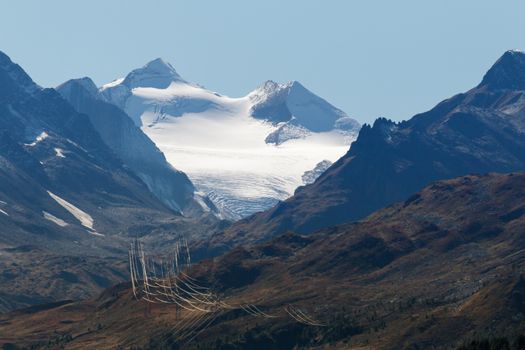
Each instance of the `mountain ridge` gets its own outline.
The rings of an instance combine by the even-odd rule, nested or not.
[[[222,256],[201,262],[187,272],[198,285],[208,286],[229,304],[257,302],[257,307],[271,318],[258,317],[236,310],[221,310],[207,327],[197,328],[198,335],[182,345],[189,349],[244,349],[263,348],[282,349],[355,348],[372,347],[379,350],[424,348],[430,345],[445,349],[456,348],[476,335],[495,336],[520,335],[525,327],[525,277],[523,273],[525,241],[523,237],[525,173],[493,174],[470,175],[432,183],[407,200],[379,210],[361,221],[321,230],[310,236],[289,233],[255,246],[238,247]],[[49,339],[56,330],[65,336],[61,344],[76,348],[111,347],[136,345],[157,348],[175,346],[181,319],[192,318],[185,311],[176,313],[174,305],[137,301],[133,296],[131,285],[127,283],[111,288],[94,300],[49,307],[42,311],[14,312],[3,317],[0,330],[9,335],[0,340],[26,346]],[[324,326],[318,327],[298,322],[279,310],[285,305],[293,305]],[[47,324],[48,328],[23,328],[19,324],[34,324],[35,319]],[[95,322],[102,325],[88,333],[84,331]],[[62,324],[63,319],[73,320]]]
[[[179,168],[188,175],[199,191],[211,198],[213,202],[229,219],[234,220],[267,208],[291,195],[297,186],[302,185],[301,175],[326,158],[334,162],[355,136],[360,125],[343,112],[309,91],[297,82],[282,84],[268,81],[244,97],[233,98],[208,90],[197,84],[186,81],[166,61],[154,60],[142,67],[131,71],[126,77],[102,86],[99,90],[102,98],[124,110],[141,130],[151,138],[173,166]],[[157,74],[151,67],[158,66],[161,73]]]
[[[506,52],[492,68],[479,86],[443,101],[427,112],[416,115],[409,120],[396,123],[384,118],[377,119],[373,125],[364,125],[349,150],[312,184],[297,189],[294,196],[266,211],[237,222],[222,235],[218,233],[211,245],[232,245],[263,240],[290,230],[302,233],[309,233],[321,228],[359,219],[384,206],[406,198],[432,181],[473,173],[521,171],[525,168],[525,92],[520,89],[491,89],[486,87],[493,74],[506,71],[499,68],[503,64],[512,71],[517,67],[525,69],[519,62],[525,57],[524,53]],[[508,57],[520,64],[506,64]]]
[[[517,50],[509,50],[504,53],[485,75],[478,88],[485,87],[494,90],[502,90],[506,89],[521,90],[525,90],[525,52]]]
[[[0,59],[0,222],[0,269],[6,272],[0,284],[0,311],[7,309],[66,298],[84,298],[92,295],[111,284],[122,280],[124,275],[122,261],[126,259],[128,240],[137,235],[166,244],[176,234],[187,235],[200,230],[212,232],[218,223],[204,219],[200,222],[182,216],[169,208],[152,194],[146,185],[105,143],[93,126],[88,116],[78,112],[54,89],[42,88],[35,84],[23,69],[2,53]]]
[[[111,147],[119,156],[142,180],[155,195],[165,203],[168,207],[185,215],[196,216],[202,215],[205,211],[211,212],[215,211],[218,215],[216,208],[203,207],[194,199],[195,189],[188,177],[182,172],[177,170],[167,162],[165,156],[156,146],[132,121],[125,113],[117,107],[104,101],[100,95],[93,81],[89,78],[82,78],[69,80],[56,88],[62,96],[72,104],[78,112],[86,114],[107,145]]]

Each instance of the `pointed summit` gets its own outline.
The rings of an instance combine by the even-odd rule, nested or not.
[[[251,95],[267,95],[285,92],[287,95],[290,90],[295,88],[306,89],[304,86],[297,81],[290,81],[286,83],[278,83],[272,80],[267,80],[256,89]]]
[[[278,83],[272,80],[267,80],[250,93],[249,96],[253,104],[257,104],[262,103],[270,99],[274,99],[278,96],[282,101],[286,97],[287,93],[283,94],[283,90],[287,88],[285,84]]]
[[[275,82],[271,80],[267,80],[256,89],[256,90],[260,91],[269,92],[279,89],[280,85],[280,84]]]
[[[86,91],[91,97],[98,98],[98,89],[92,79],[88,77],[82,77],[84,78],[72,79],[67,81],[56,87],[56,90],[60,92],[67,92],[68,95],[73,94],[76,89],[82,89]]]
[[[4,91],[6,92],[12,89],[21,88],[28,92],[33,92],[41,88],[27,75],[27,74],[19,65],[11,61],[11,59],[4,53],[0,50],[0,87],[1,85],[0,92]]]
[[[291,81],[289,81],[289,82],[285,84],[291,88],[291,89],[298,88],[302,89],[306,89],[299,81],[295,80]]]
[[[141,68],[136,69],[129,73],[123,81],[122,83],[130,88],[141,87],[165,88],[175,81],[185,82],[172,66],[161,58],[157,58],[149,62]]]
[[[249,95],[252,106],[250,110],[251,115],[255,118],[269,121],[275,124],[286,122],[290,123],[297,127],[303,128],[309,131],[318,132],[324,132],[332,130],[336,128],[343,130],[358,131],[360,127],[359,123],[346,115],[346,114],[309,90],[299,82],[295,80],[290,81],[286,83],[278,83],[271,80],[268,80],[251,93]]]
[[[161,58],[157,58],[147,63],[143,68],[146,71],[157,74],[162,75],[168,75],[180,77],[176,71],[171,64],[165,61]]]
[[[525,52],[514,50],[509,50],[502,55],[500,59],[494,64],[486,74],[478,87],[485,87],[492,90],[525,90]]]

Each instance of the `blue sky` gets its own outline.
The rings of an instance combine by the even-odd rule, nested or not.
[[[103,0],[78,1],[64,0],[17,0],[0,2],[0,48],[27,71],[42,86],[54,86],[72,77],[91,76],[99,85],[120,76],[156,57],[162,57],[171,63],[184,78],[230,96],[242,96],[267,79],[281,81],[296,80],[362,122],[370,122],[380,116],[401,120],[428,109],[441,100],[476,85],[490,66],[506,49],[525,49],[525,0],[441,0],[437,1],[403,0],[364,1],[342,0],[311,1],[305,0],[268,0],[260,1],[238,0],[137,1]]]

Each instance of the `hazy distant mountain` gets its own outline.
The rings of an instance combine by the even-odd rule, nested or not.
[[[155,143],[164,153],[171,164],[187,173],[198,189],[210,197],[226,216],[236,219],[267,208],[291,195],[296,188],[302,184],[301,175],[322,160],[327,159],[334,161],[342,155],[359,130],[359,124],[344,113],[309,91],[297,82],[279,84],[269,81],[245,97],[231,98],[211,91],[183,79],[168,62],[157,59],[129,73],[126,77],[102,86],[99,91],[105,99],[123,109],[131,118]]]
[[[347,131],[351,134],[357,133],[360,128],[359,123],[353,119],[349,117],[342,111],[333,106],[323,99],[312,93],[296,80],[285,84],[280,84],[272,81],[268,81],[248,95],[252,104],[250,110],[250,114],[255,118],[269,121],[273,123],[278,124],[281,129],[284,126],[295,126],[310,132],[327,132],[335,129],[343,131]],[[283,140],[280,143],[287,141]]]
[[[494,65],[476,88],[443,101],[430,111],[415,116],[408,121],[397,123],[384,119],[378,119],[373,126],[364,125],[350,150],[311,185],[298,189],[293,197],[264,212],[246,219],[232,226],[224,236],[217,237],[218,242],[243,242],[251,240],[261,240],[291,230],[303,233],[309,233],[321,228],[359,219],[384,206],[407,197],[432,181],[473,173],[525,171],[525,53],[509,50]]]
[[[116,264],[118,258],[126,258],[129,237],[156,237],[157,243],[165,245],[173,238],[173,233],[186,234],[212,227],[214,222],[198,223],[182,216],[169,208],[151,193],[143,181],[128,168],[103,140],[109,135],[100,136],[87,116],[79,113],[53,89],[44,89],[35,84],[27,74],[0,51],[0,226],[0,270],[6,272],[0,275],[0,310],[51,300],[86,297],[123,278],[124,266]],[[119,143],[116,135],[114,142]]]
[[[11,223],[23,218],[36,225],[39,221],[60,231],[60,226],[41,213],[46,212],[67,223],[64,227],[71,227],[87,238],[95,233],[108,234],[118,231],[113,225],[130,226],[127,222],[118,223],[119,212],[127,216],[126,210],[150,210],[162,215],[176,215],[150,194],[146,186],[129,170],[124,167],[121,161],[105,144],[86,116],[78,113],[54,89],[43,89],[33,83],[21,68],[10,61],[6,55],[1,54],[0,59],[1,88],[0,93],[0,118],[2,173],[0,196],[7,203],[3,209],[9,214],[2,217]],[[75,217],[72,207],[76,207],[90,220],[82,221],[79,214]],[[72,203],[69,207],[58,199]],[[23,238],[14,235],[12,240]]]
[[[155,145],[133,122],[121,109],[101,99],[97,88],[90,78],[84,78],[70,80],[56,88],[65,99],[69,101],[78,112],[86,114],[89,118],[92,124],[104,141],[134,173],[138,175],[151,191],[169,207],[188,216],[198,216],[205,212],[209,212],[216,209],[205,204],[207,199],[203,198],[195,199],[195,188],[186,175],[169,164],[162,153]]]

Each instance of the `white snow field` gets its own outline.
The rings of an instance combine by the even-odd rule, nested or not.
[[[119,79],[101,87],[100,91],[103,98],[124,109],[128,114],[157,145],[172,165],[188,175],[199,191],[207,194],[229,219],[237,219],[268,208],[291,195],[297,187],[303,185],[301,177],[305,171],[311,170],[322,160],[335,161],[345,154],[360,128],[359,124],[342,112],[307,90],[298,83],[280,84],[269,82],[244,97],[232,98],[212,92],[182,79],[168,63],[158,59],[141,68],[133,71],[124,79]],[[351,128],[345,129],[336,128],[336,123],[348,125],[350,120]],[[311,111],[315,111],[315,115],[321,122],[316,121]]]
[[[63,149],[59,148],[54,148],[55,153],[56,157],[63,158],[65,158],[64,151]]]
[[[34,141],[25,145],[32,147],[36,146],[38,143],[46,139],[49,135],[44,131],[43,131],[36,137]]]
[[[69,225],[63,220],[45,211],[42,211],[43,216],[45,219],[50,221],[56,224],[61,227],[64,227]]]
[[[94,221],[92,217],[87,213],[83,211],[69,202],[55,194],[50,191],[47,191],[48,195],[53,199],[60,205],[69,212],[79,221],[80,221],[81,225],[88,229],[88,232],[94,235],[103,236],[103,235],[95,231],[93,227]],[[59,225],[66,224],[66,222],[56,217],[51,214],[44,212],[43,214],[45,218],[54,222]]]

